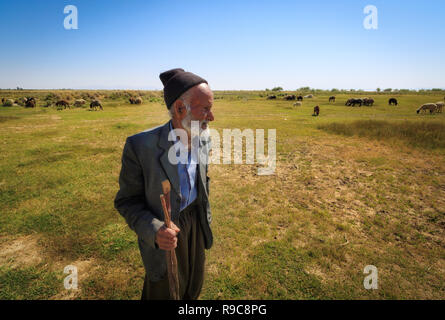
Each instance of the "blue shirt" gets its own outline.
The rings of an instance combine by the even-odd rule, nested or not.
[[[180,141],[179,137],[175,137],[174,145],[178,162],[178,173],[180,184],[181,201],[180,206],[180,211],[181,211],[194,201],[197,197],[197,184],[196,173],[198,160],[196,155],[188,150]],[[182,158],[180,157],[181,149],[183,153],[187,152],[187,159]],[[173,134],[172,129],[173,131],[171,120],[170,122],[170,134]]]

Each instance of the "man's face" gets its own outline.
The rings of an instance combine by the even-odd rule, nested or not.
[[[213,94],[211,90],[206,86],[197,86],[192,88],[190,103],[190,110],[185,113],[181,120],[181,123],[185,130],[190,134],[191,130],[191,121],[199,121],[200,134],[208,128],[208,122],[213,121],[214,117],[211,109],[213,105]]]

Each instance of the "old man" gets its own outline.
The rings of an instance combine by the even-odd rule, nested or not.
[[[209,139],[203,139],[204,133],[208,132],[208,122],[215,120],[212,113],[213,95],[206,80],[192,73],[178,68],[161,73],[160,78],[164,87],[164,99],[171,119],[164,125],[127,137],[122,156],[122,167],[119,178],[120,189],[117,193],[114,202],[115,207],[125,219],[130,228],[136,232],[140,251],[146,272],[142,295],[142,299],[170,299],[165,252],[174,249],[177,255],[180,299],[197,299],[201,291],[204,279],[205,249],[210,249],[213,241],[212,232],[210,227],[211,217],[209,202],[209,179],[207,175],[207,161],[202,161],[208,153]],[[162,193],[162,181],[168,179],[171,185],[171,210],[172,226],[168,229],[164,224],[164,217],[160,197]],[[199,127],[199,135],[195,136],[194,126]]]

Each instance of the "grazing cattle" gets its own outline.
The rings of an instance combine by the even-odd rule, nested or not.
[[[76,107],[80,107],[84,105],[86,102],[84,99],[76,99],[74,102],[74,106]]]
[[[353,107],[357,104],[359,104],[360,108],[362,106],[363,102],[363,100],[361,99],[353,99],[351,105]]]
[[[363,101],[363,105],[368,106],[373,106],[374,103],[374,99],[370,98],[364,98]]]
[[[443,111],[443,110],[445,103],[441,101],[437,102],[436,103],[436,107],[437,105],[436,112],[437,113],[442,113]]]
[[[298,106],[302,106],[302,102],[297,101],[297,103],[296,101],[293,105],[294,107]]]
[[[137,97],[135,100],[135,104],[142,104],[143,101],[141,97]]]
[[[312,116],[318,116],[320,111],[320,109],[318,105],[314,107],[314,112]]]
[[[295,100],[296,98],[296,96],[294,95],[288,95],[283,98],[286,100]]]
[[[336,103],[335,102],[336,98],[335,96],[331,96],[330,98],[329,96],[329,103],[332,102]]]
[[[60,100],[55,103],[56,107],[60,107],[63,106],[65,110],[68,106],[69,109],[70,107],[69,103],[65,100]]]
[[[276,96],[274,95],[269,96],[267,98],[268,100],[275,99],[276,99]]]
[[[99,100],[93,100],[90,104],[90,109],[98,110],[97,109],[98,106],[101,110],[103,110],[102,106]]]
[[[303,96],[299,95],[298,97],[297,95],[297,101],[303,101]]]
[[[393,105],[397,106],[398,104],[398,103],[397,99],[393,98],[390,98],[388,102],[390,104],[388,105]]]
[[[363,100],[361,99],[350,98],[352,99],[348,99],[345,105],[348,106],[355,106],[357,103],[361,107],[363,103]]]
[[[432,114],[436,111],[437,107],[437,105],[433,103],[427,103],[423,105],[417,110],[417,114],[419,114],[422,110],[422,113],[426,113],[427,110],[431,111],[430,112],[430,114]]]

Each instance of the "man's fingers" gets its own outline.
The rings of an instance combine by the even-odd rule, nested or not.
[[[167,233],[173,237],[176,237],[177,233],[177,231],[171,228],[167,228],[166,231]]]
[[[176,248],[177,246],[177,234],[180,230],[172,221],[171,223],[171,228],[167,228],[165,225],[160,229],[159,230],[156,237],[156,241],[160,249],[165,250],[172,250]]]
[[[158,247],[164,250],[172,250],[176,248],[177,246],[177,241],[176,239],[172,241],[166,240],[162,240],[158,241]]]
[[[180,232],[180,230],[172,221],[171,224],[171,229],[172,229],[178,233]]]

